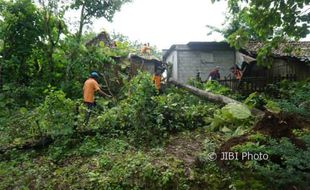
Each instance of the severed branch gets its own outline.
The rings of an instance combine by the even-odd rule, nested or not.
[[[181,83],[170,78],[169,83],[175,84],[174,85],[182,88],[193,94],[206,99],[212,102],[227,105],[225,104],[233,103],[242,104],[242,103],[226,96],[215,94],[214,94],[210,92],[204,91],[189,85]],[[253,116],[262,117],[264,114],[264,112],[258,109],[254,108],[250,110]]]
[[[111,91],[110,87],[106,78],[104,74],[102,73],[99,74],[103,77],[103,78],[105,82],[105,84],[106,86],[110,96],[114,97],[113,93]]]

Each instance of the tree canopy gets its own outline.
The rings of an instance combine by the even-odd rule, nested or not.
[[[25,84],[29,78],[30,72],[34,65],[30,65],[27,61],[30,59],[33,52],[37,48],[41,46],[40,36],[43,32],[42,27],[42,20],[39,12],[34,4],[29,0],[20,0],[14,3],[10,1],[1,1],[1,16],[3,17],[3,21],[1,24],[1,35],[0,37],[3,41],[3,52],[2,50],[3,59],[7,61],[4,65],[5,69],[11,74],[6,78],[9,80],[13,78],[18,79],[20,84]],[[8,62],[7,60],[13,60],[12,62]]]
[[[99,18],[103,17],[109,21],[112,21],[112,19],[115,13],[120,10],[122,5],[128,2],[131,2],[131,0],[80,0],[74,0],[71,6],[71,8],[76,9],[80,9],[81,11],[80,16],[79,29],[77,35],[79,40],[83,31],[83,29],[84,25],[89,24],[91,23],[91,19],[94,18]]]
[[[268,63],[267,57],[271,52],[272,48],[276,48],[278,44],[289,40],[294,42],[306,37],[309,33],[310,21],[310,0],[227,0],[229,9],[228,22],[229,26],[224,30],[220,30],[225,36],[230,44],[237,48],[244,47],[249,40],[256,40],[263,43],[264,47],[258,52],[258,60],[260,64]],[[212,0],[212,2],[221,1],[219,0]]]
[[[68,7],[61,7],[56,0],[38,0],[37,5],[31,0],[0,0],[0,170],[0,189],[107,189],[111,190],[144,189],[152,190],[225,189],[251,190],[306,189],[310,186],[309,164],[310,160],[310,85],[309,80],[296,82],[288,81],[267,85],[264,93],[255,92],[249,95],[235,92],[216,81],[203,82],[193,79],[188,81],[191,86],[187,85],[179,88],[167,83],[163,84],[161,91],[155,88],[151,73],[140,71],[151,65],[143,60],[136,62],[130,54],[139,52],[141,43],[130,42],[126,36],[119,34],[112,34],[113,45],[99,40],[94,43],[85,43],[97,35],[80,33],[80,43],[75,34],[68,31],[63,16]],[[86,1],[76,1],[77,10],[84,6],[85,18],[89,19],[102,16],[110,19],[123,1]],[[102,90],[113,97],[96,97],[96,106],[91,110],[82,99],[83,84],[94,70],[101,76],[97,78]],[[232,35],[241,28],[246,35],[242,35],[245,40],[255,38],[260,39],[260,35],[244,23],[238,21],[239,13],[230,29]],[[86,8],[92,4],[96,10],[100,3],[111,3],[112,9],[100,9],[100,14],[91,8]],[[266,155],[268,159],[242,159],[243,152],[255,156]],[[257,118],[249,112],[256,109],[265,110],[265,115],[261,118]],[[91,116],[88,125],[84,121],[90,112]],[[209,101],[228,103],[228,105],[215,104]],[[151,54],[157,53],[152,49]],[[100,39],[99,35],[94,39]]]

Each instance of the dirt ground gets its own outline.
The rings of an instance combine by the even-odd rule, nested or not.
[[[172,156],[182,161],[186,167],[191,167],[194,165],[198,155],[202,150],[203,148],[203,142],[207,136],[203,133],[198,131],[195,131],[195,132],[183,134],[179,134],[171,137],[171,138],[165,147],[165,151],[167,156]]]
[[[227,152],[233,147],[239,144],[242,144],[248,141],[248,136],[254,133],[258,132],[276,139],[281,139],[279,138],[285,137],[289,138],[293,144],[298,147],[303,149],[307,147],[305,147],[305,143],[296,137],[293,133],[293,129],[310,129],[310,120],[306,118],[303,118],[299,116],[290,114],[275,114],[268,112],[266,112],[263,118],[255,124],[252,130],[247,134],[238,137],[234,137],[230,139],[221,145],[219,152]]]

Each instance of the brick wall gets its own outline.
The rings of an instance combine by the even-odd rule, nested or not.
[[[199,71],[201,76],[202,80],[207,80],[207,77],[212,70],[218,65],[220,68],[221,79],[222,78],[230,73],[229,68],[234,65],[235,59],[235,52],[232,50],[225,50],[207,51],[179,50],[177,56],[178,54],[178,61],[175,65],[177,66],[178,74],[177,78],[173,78],[179,81],[185,83],[192,77],[196,77],[197,71]]]

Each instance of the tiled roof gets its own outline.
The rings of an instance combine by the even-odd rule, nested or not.
[[[289,42],[280,44],[279,47],[273,50],[272,55],[278,57],[295,57],[303,61],[310,61],[310,41],[301,41],[299,42]],[[253,41],[250,41],[244,49],[249,52],[253,54],[257,54],[255,53],[263,46],[262,43],[257,42]],[[294,49],[290,52],[289,51],[290,49]]]

